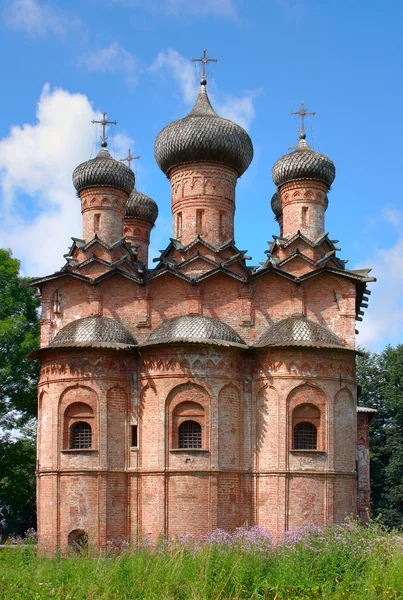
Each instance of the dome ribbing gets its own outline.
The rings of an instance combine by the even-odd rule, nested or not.
[[[250,137],[242,127],[230,120],[219,117],[212,107],[206,91],[206,85],[203,79],[197,100],[189,115],[168,125],[158,134],[155,144],[155,158],[162,171],[168,175],[170,170],[177,165],[195,162],[215,162],[227,164],[235,169],[240,177],[246,170],[253,159],[253,146]]]
[[[73,184],[78,193],[84,189],[95,187],[109,187],[119,189],[126,192],[129,195],[134,188],[135,178],[132,170],[121,162],[112,158],[108,150],[102,148],[96,157],[77,166],[73,173]]]
[[[253,346],[258,347],[283,346],[305,346],[335,348],[344,348],[341,340],[331,331],[327,328],[303,316],[294,316],[282,320],[267,328],[259,337]]]
[[[144,220],[153,225],[158,217],[158,206],[154,200],[138,191],[134,188],[131,193],[127,202],[125,216]]]
[[[281,157],[274,165],[272,171],[272,177],[275,184],[278,187],[288,182],[307,179],[320,181],[325,183],[329,189],[335,178],[335,167],[332,161],[326,156],[313,151],[305,139],[305,134],[301,134],[297,147],[294,151]]]
[[[124,326],[120,321],[106,317],[94,316],[82,318],[71,322],[58,331],[51,344],[52,347],[83,347],[87,346],[96,347],[123,347],[136,345],[136,342],[132,335]]]
[[[194,340],[192,341],[205,340],[212,340],[244,345],[242,338],[228,325],[216,319],[197,315],[186,315],[188,316],[177,317],[163,322],[149,335],[149,342],[179,341]]]

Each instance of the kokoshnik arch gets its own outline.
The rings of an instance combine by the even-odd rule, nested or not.
[[[280,231],[269,245],[266,261],[258,268],[246,266],[246,255],[234,242],[235,185],[253,159],[253,146],[249,135],[238,124],[218,116],[210,104],[203,77],[196,102],[189,115],[164,127],[155,140],[155,160],[170,181],[174,236],[151,270],[148,266],[149,235],[159,213],[155,201],[136,190],[133,170],[110,156],[104,139],[99,155],[75,168],[73,182],[81,202],[83,237],[74,239],[61,271],[32,281],[42,296],[41,347],[33,356],[40,360],[38,451],[38,523],[41,545],[49,549],[80,544],[84,537],[98,549],[117,538],[135,542],[139,537],[190,533],[201,536],[218,527],[229,531],[243,524],[258,524],[275,534],[311,522],[321,525],[341,522],[350,514],[364,518],[369,505],[368,409],[357,409],[355,325],[367,303],[369,270],[347,270],[324,226],[329,191],[336,175],[333,161],[309,148],[303,126],[297,147],[276,162],[272,172],[276,190],[271,203]]]

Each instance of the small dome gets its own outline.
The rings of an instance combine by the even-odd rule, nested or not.
[[[254,345],[255,347],[278,346],[306,346],[336,348],[342,348],[343,344],[335,334],[327,328],[303,316],[294,316],[282,320],[267,328],[259,337]]]
[[[206,90],[205,80],[203,80],[196,103],[189,115],[166,126],[157,136],[155,144],[155,158],[162,171],[167,175],[172,168],[181,164],[199,162],[215,162],[227,164],[235,169],[240,177],[246,170],[253,159],[253,146],[250,137],[242,127],[230,120],[219,117],[211,106]]]
[[[216,319],[197,315],[190,315],[186,316],[178,317],[163,322],[149,335],[149,342],[159,342],[179,340],[184,341],[195,341],[208,340],[221,341],[233,344],[238,344],[245,345],[242,339],[230,326]]]
[[[147,221],[153,225],[158,217],[158,206],[154,200],[138,191],[134,188],[130,195],[127,203],[125,216],[140,219]]]
[[[292,152],[281,157],[274,165],[272,171],[272,177],[274,182],[278,187],[284,184],[292,181],[308,179],[321,181],[326,184],[329,189],[335,178],[335,167],[332,161],[326,156],[313,151],[305,140],[305,134],[301,134],[297,148]]]
[[[282,200],[280,195],[279,192],[275,192],[272,197],[271,202],[271,207],[276,217],[277,217],[281,216],[282,212]]]
[[[95,187],[109,187],[119,189],[126,192],[129,195],[134,188],[135,178],[132,170],[121,162],[114,160],[106,148],[102,148],[96,157],[77,166],[73,173],[73,184],[78,193],[84,189]]]
[[[106,317],[94,316],[79,319],[71,322],[58,331],[52,342],[52,347],[67,347],[71,346],[76,347],[84,346],[101,347],[123,347],[136,345],[136,342],[131,334],[120,321]]]

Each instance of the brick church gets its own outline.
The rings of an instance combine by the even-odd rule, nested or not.
[[[364,517],[369,504],[368,409],[357,408],[355,325],[368,301],[368,270],[347,270],[324,224],[329,191],[336,175],[333,161],[308,146],[303,127],[297,147],[274,163],[272,174],[276,190],[270,203],[279,227],[259,268],[247,266],[245,252],[237,248],[234,235],[235,187],[253,159],[252,140],[242,127],[215,114],[203,78],[195,105],[188,115],[166,126],[155,139],[155,161],[171,183],[173,237],[150,269],[148,256],[150,232],[158,216],[157,203],[136,189],[133,170],[110,155],[105,143],[96,157],[76,167],[72,179],[81,204],[83,236],[74,239],[63,268],[54,274],[32,280],[42,297],[41,348],[32,356],[40,360],[38,447],[38,525],[41,544],[50,549],[80,544],[85,537],[92,547],[103,548],[108,540],[122,539],[134,542],[145,535],[155,540],[162,534],[207,534],[218,527],[230,531],[241,525],[259,525],[275,534],[312,522],[320,526],[343,521],[349,514]]]

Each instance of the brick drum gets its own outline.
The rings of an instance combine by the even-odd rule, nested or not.
[[[330,183],[319,176],[292,179],[279,185],[281,235],[273,236],[266,262],[258,269],[249,269],[234,240],[235,189],[238,176],[233,160],[219,162],[215,154],[214,161],[197,155],[167,169],[172,187],[173,237],[152,270],[147,266],[150,224],[141,217],[124,218],[128,192],[118,183],[93,180],[79,192],[83,217],[83,240],[75,239],[63,268],[55,274],[33,280],[42,297],[41,348],[33,357],[40,360],[38,443],[38,523],[41,547],[50,551],[87,539],[91,547],[103,548],[110,539],[134,542],[145,535],[153,539],[185,533],[204,535],[219,527],[231,532],[240,525],[260,525],[275,534],[309,523],[340,523],[349,515],[367,518],[370,502],[368,433],[369,411],[357,411],[355,328],[367,290],[368,270],[347,271],[323,225]],[[128,337],[125,341],[97,331],[99,324],[118,324]],[[66,337],[66,327],[87,317],[86,333]],[[191,422],[199,441],[185,442],[182,433]],[[211,323],[213,328],[225,323],[230,334],[202,333]],[[157,335],[173,318],[176,329],[166,338]],[[181,317],[202,325],[188,333]]]

